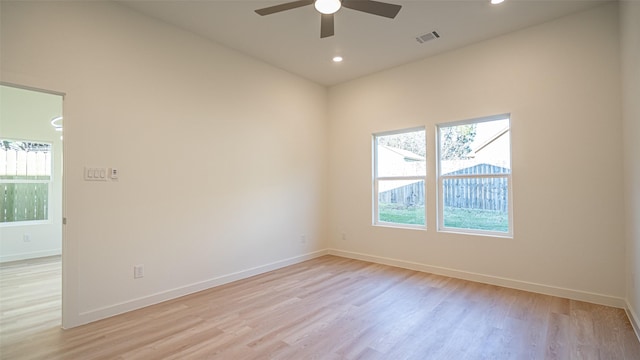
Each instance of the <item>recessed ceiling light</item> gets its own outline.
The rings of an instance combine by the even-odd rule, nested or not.
[[[505,1],[506,0],[491,0],[491,4],[495,4],[493,5],[499,4]]]
[[[332,61],[333,59],[333,63],[334,62],[338,63],[343,61],[343,58],[340,56],[337,56],[333,57]]]

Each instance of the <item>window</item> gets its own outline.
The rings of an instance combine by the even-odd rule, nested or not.
[[[373,198],[374,208],[373,221],[374,225],[384,225],[425,228],[425,188],[426,166],[426,137],[424,128],[414,129],[382,133],[373,135],[374,164],[373,169]]]
[[[28,221],[48,220],[48,210],[49,190],[51,182],[51,144],[35,142],[0,139],[0,224]]]
[[[508,114],[490,117],[438,125],[438,229],[442,231],[452,231],[491,235],[512,236],[511,169],[510,119]]]

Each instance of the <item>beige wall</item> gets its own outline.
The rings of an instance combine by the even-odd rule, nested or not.
[[[620,6],[620,20],[622,59],[623,121],[625,165],[624,179],[625,183],[625,202],[627,229],[627,292],[628,306],[635,320],[636,332],[640,330],[638,326],[640,311],[640,2],[628,1],[621,1]]]
[[[60,255],[62,247],[62,146],[61,133],[56,131],[50,123],[51,119],[62,114],[62,96],[4,86],[0,86],[0,137],[9,139],[41,141],[52,144],[52,180],[49,199],[48,220],[43,222],[33,223],[9,223],[0,225],[0,262],[12,261],[45,256]],[[29,237],[29,241],[25,241],[25,235]]]
[[[340,85],[328,90],[289,74],[109,2],[1,2],[0,81],[65,92],[65,151],[66,217],[64,249],[64,326],[73,326],[321,254],[329,247],[334,253],[620,306],[626,296],[634,309],[640,309],[638,273],[637,208],[637,106],[627,101],[622,122],[617,4],[608,5]],[[513,239],[437,233],[435,229],[435,178],[428,176],[428,231],[403,230],[371,226],[371,133],[402,128],[427,126],[429,174],[435,173],[435,124],[510,112],[515,216]],[[120,179],[97,184],[82,180],[84,167],[118,167]],[[637,24],[636,15],[622,15],[623,48],[631,49]],[[623,74],[638,74],[631,64],[637,56],[636,50],[623,54]],[[625,82],[625,98],[637,99],[637,82]],[[145,278],[133,281],[132,266],[145,264]],[[625,285],[625,245],[635,249],[627,258],[629,282]],[[628,222],[625,233],[625,196]]]
[[[330,239],[334,253],[517,287],[624,307],[624,240],[620,92],[617,5],[613,4],[516,32],[481,43],[359,79],[330,89]],[[511,112],[514,215],[514,239],[436,233],[435,150],[435,124]],[[428,141],[427,231],[386,228],[371,226],[371,133],[419,126],[426,125]]]
[[[327,248],[324,231],[326,207],[326,89],[111,2],[1,2],[1,81],[65,92],[65,214],[68,220],[64,235],[64,327],[73,326],[315,256]],[[83,167],[118,167],[120,174],[118,181],[83,182]],[[145,278],[133,280],[133,265],[145,265]]]

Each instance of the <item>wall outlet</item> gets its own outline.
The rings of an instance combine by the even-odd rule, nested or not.
[[[348,240],[347,239],[346,233],[342,232],[344,233],[341,233],[341,239],[344,241]]]
[[[305,244],[307,240],[306,239],[306,235],[302,234],[304,235],[300,235],[300,243]]]
[[[134,279],[142,278],[144,275],[144,265],[135,265],[134,268]]]
[[[27,233],[25,234],[23,234],[23,242],[31,242],[31,235]]]

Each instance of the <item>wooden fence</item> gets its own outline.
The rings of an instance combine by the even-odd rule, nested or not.
[[[415,206],[423,206],[425,202],[424,181],[419,181],[414,183],[382,192],[379,195],[379,203],[385,203],[402,204],[406,207]]]
[[[443,182],[442,196],[445,207],[500,211],[504,212],[508,211],[508,180],[506,176],[509,172],[509,169],[487,164],[481,164],[458,170],[446,175],[487,174],[505,174],[505,177],[487,177],[483,178],[467,177],[445,178]],[[379,193],[379,203],[396,203],[408,206],[425,205],[424,181],[414,183]]]
[[[508,181],[506,177],[499,177],[495,178],[449,178],[443,180],[443,200],[445,207],[501,211],[504,212],[508,211]]]
[[[505,177],[488,177],[480,178],[476,177],[470,178],[465,177],[447,178],[443,179],[443,190],[442,188],[444,206],[458,208],[488,210],[500,211],[504,212],[508,211],[508,180],[506,175],[510,173],[510,170],[506,168],[488,164],[478,164],[473,166],[463,168],[444,175],[488,175],[505,174]]]
[[[0,183],[0,223],[5,223],[21,221],[44,220],[48,219],[48,203],[49,183]]]

